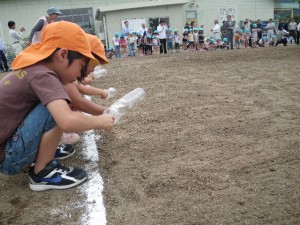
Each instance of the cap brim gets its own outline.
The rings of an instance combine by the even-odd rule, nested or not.
[[[37,43],[29,46],[19,53],[16,57],[12,63],[12,69],[15,70],[30,66],[37,63],[38,62],[43,60],[50,56],[57,48],[55,45],[55,47],[48,45],[46,45],[41,43]],[[79,53],[93,61],[98,62],[98,61],[91,53],[87,52],[79,52]]]

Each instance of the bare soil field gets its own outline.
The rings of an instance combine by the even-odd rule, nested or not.
[[[104,101],[93,98],[98,103],[108,106],[115,100],[136,87],[144,88],[146,95],[145,99],[130,111],[111,132],[95,131],[103,137],[97,143],[100,159],[96,168],[104,178],[104,198],[108,225],[193,225],[216,224],[265,225],[269,224],[288,225],[300,225],[300,46],[288,46],[288,47],[245,49],[238,50],[172,54],[115,59],[105,66],[111,76],[97,80],[94,86],[103,88],[114,87],[118,90],[118,97]],[[22,174],[10,177],[0,174],[0,225],[82,224],[81,218],[86,212],[85,196],[81,192],[83,186],[63,191],[31,192],[29,188],[27,174]],[[63,162],[67,165],[84,166],[86,162],[81,156],[81,144],[77,144],[77,154]]]

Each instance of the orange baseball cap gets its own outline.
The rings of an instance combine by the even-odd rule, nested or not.
[[[54,22],[48,25],[42,30],[40,43],[33,44],[29,46],[19,53],[16,57],[12,63],[12,68],[15,70],[29,66],[41,61],[49,56],[58,48],[63,48],[81,53],[81,54],[90,59],[94,61],[98,62],[91,53],[91,49],[89,41],[83,29],[78,26],[77,24],[65,21],[61,21],[59,22]]]
[[[98,38],[94,35],[88,34],[86,33],[87,36],[90,43],[91,48],[91,52],[98,56],[101,60],[100,62],[101,64],[105,64],[109,63],[108,59],[106,57],[104,46],[100,39]]]

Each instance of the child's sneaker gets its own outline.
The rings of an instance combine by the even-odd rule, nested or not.
[[[78,185],[83,182],[87,179],[87,175],[85,170],[78,168],[67,167],[58,163],[58,162],[54,160],[46,165],[46,167],[37,174],[34,173],[34,167],[31,167],[29,171],[30,189],[34,191],[41,191],[55,189],[67,189]]]
[[[55,156],[54,158],[58,160],[66,159],[67,158],[73,155],[75,152],[74,146],[70,144],[63,144],[58,146],[56,151]]]
[[[61,139],[61,143],[64,144],[73,144],[73,145],[77,143],[78,141],[79,143],[80,137],[77,133],[66,133],[64,132]]]

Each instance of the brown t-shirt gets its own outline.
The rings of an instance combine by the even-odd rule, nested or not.
[[[41,65],[34,65],[23,69],[11,72],[0,81],[0,160],[3,160],[3,149],[4,149],[6,140],[12,135],[15,130],[22,122],[29,112],[39,103],[46,105],[50,102],[59,99],[65,99],[70,102],[70,100],[64,89],[63,84],[60,82],[56,73]]]

